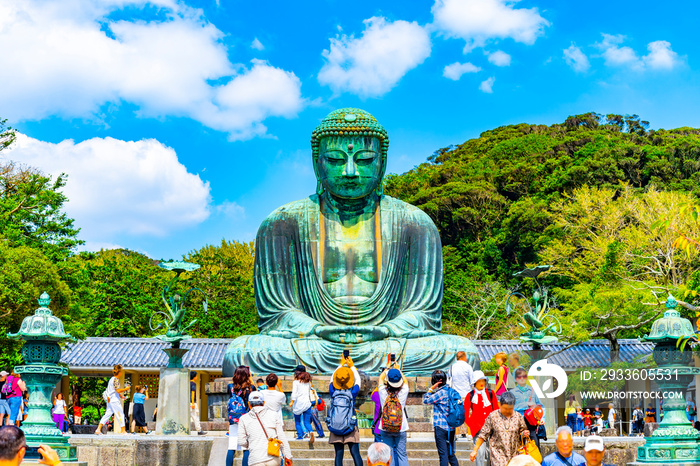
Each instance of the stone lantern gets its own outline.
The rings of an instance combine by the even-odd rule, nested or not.
[[[688,319],[682,318],[677,310],[677,299],[669,295],[666,304],[667,309],[662,318],[654,321],[650,334],[641,338],[642,341],[655,342],[653,357],[659,368],[648,371],[654,375],[660,391],[664,393],[663,404],[664,416],[658,427],[646,441],[645,445],[638,447],[637,463],[646,464],[698,464],[700,457],[700,433],[687,418],[685,394],[698,368],[691,367],[692,351],[688,350],[681,351],[676,347],[679,339],[694,336],[693,326]]]
[[[29,395],[28,405],[29,413],[21,428],[24,432],[28,447],[25,459],[37,459],[41,457],[37,451],[40,444],[48,445],[56,451],[64,464],[77,462],[76,447],[69,445],[68,440],[56,426],[51,416],[52,400],[52,393],[58,381],[69,373],[68,368],[58,365],[61,355],[60,341],[75,339],[64,332],[62,321],[48,308],[51,299],[45,291],[38,300],[39,307],[33,315],[25,317],[18,333],[8,334],[8,338],[25,341],[21,351],[24,364],[13,369],[20,375],[26,384]]]

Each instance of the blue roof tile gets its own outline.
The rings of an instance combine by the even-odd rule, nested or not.
[[[62,354],[61,361],[73,368],[110,368],[117,363],[127,368],[158,368],[167,366],[167,356],[162,350],[170,345],[152,338],[112,338],[90,337],[75,343],[67,345]],[[610,360],[609,344],[608,340],[592,340],[553,356],[548,360],[570,370],[586,367],[606,367]],[[189,349],[183,359],[183,366],[195,369],[221,369],[225,352],[232,339],[190,339],[182,342],[180,347]],[[475,342],[481,361],[490,361],[497,352],[525,352],[530,346],[517,340],[480,340]],[[620,360],[627,362],[649,355],[653,349],[653,343],[641,342],[635,339],[621,339],[620,344]],[[551,345],[544,345],[543,349],[556,351],[566,347],[565,342]]]

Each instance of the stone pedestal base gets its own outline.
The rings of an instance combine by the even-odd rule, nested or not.
[[[160,376],[156,430],[157,435],[189,435],[190,431],[189,373],[189,369],[183,368],[162,368],[160,371]]]
[[[695,465],[700,464],[700,443],[697,439],[681,438],[663,438],[649,437],[643,446],[638,447],[637,456],[637,461],[641,464],[653,464],[657,463],[674,464],[691,464]]]

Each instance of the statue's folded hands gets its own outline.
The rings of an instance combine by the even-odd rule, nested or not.
[[[386,338],[390,335],[389,329],[383,326],[328,326],[322,325],[314,328],[314,334],[323,339],[339,343],[358,343],[372,341],[382,340]]]

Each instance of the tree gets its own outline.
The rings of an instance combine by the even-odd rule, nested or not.
[[[13,162],[0,163],[0,236],[13,246],[29,246],[43,251],[49,259],[55,262],[64,260],[72,254],[77,246],[84,243],[77,238],[80,229],[75,228],[72,220],[61,210],[67,199],[60,190],[65,186],[65,174],[53,180],[36,169],[19,165]],[[0,135],[0,148],[12,141],[10,137]]]
[[[255,305],[253,285],[254,243],[222,240],[220,246],[208,245],[198,250],[190,252],[184,260],[200,264],[201,268],[192,274],[191,285],[201,289],[207,294],[210,303],[207,315],[204,315],[197,301],[188,308],[192,310],[192,316],[199,320],[193,328],[197,335],[212,338],[230,338],[245,334],[257,333],[257,311]]]
[[[76,330],[75,322],[69,312],[71,305],[71,291],[61,277],[57,267],[41,251],[25,246],[10,247],[6,241],[0,241],[0,311],[0,367],[6,370],[21,363],[20,349],[23,343],[10,340],[6,337],[7,333],[18,333],[23,319],[34,312],[38,307],[37,299],[45,291],[50,295],[51,301],[50,308],[55,315],[63,319],[66,332],[71,333]]]
[[[553,224],[546,233],[550,239],[539,255],[542,260],[554,266],[550,275],[558,279],[559,288],[554,289],[562,304],[561,316],[569,341],[581,341],[593,338],[604,338],[610,341],[611,351],[619,351],[618,338],[637,337],[663,312],[665,299],[670,292],[680,296],[700,263],[674,249],[674,236],[670,231],[660,235],[654,225],[658,216],[674,211],[690,199],[687,193],[657,191],[651,188],[641,194],[625,186],[618,190],[584,187],[574,190],[573,195],[551,207]],[[695,310],[694,304],[678,301],[688,310]]]
[[[154,335],[148,324],[151,315],[162,309],[161,291],[170,279],[169,273],[157,267],[157,262],[140,253],[124,249],[116,249],[90,253],[84,252],[72,257],[62,265],[61,272],[74,292],[74,311],[80,318],[80,324],[86,336],[122,337],[141,337]]]

